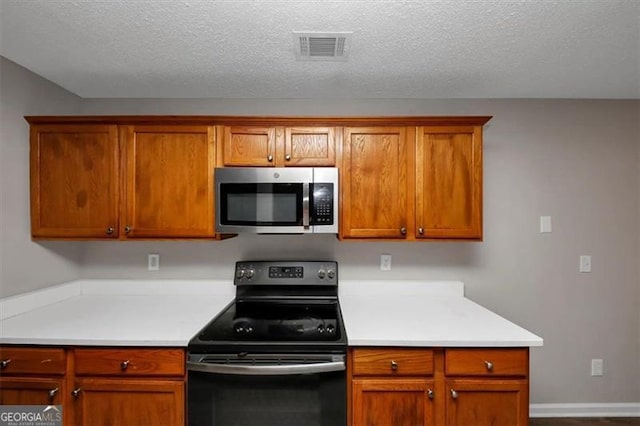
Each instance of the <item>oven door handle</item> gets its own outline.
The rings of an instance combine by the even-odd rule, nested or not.
[[[345,367],[344,361],[308,364],[282,365],[257,366],[247,365],[235,365],[195,362],[189,361],[187,364],[187,370],[208,373],[238,375],[255,375],[259,376],[276,375],[295,375],[325,373],[329,372],[344,371]]]

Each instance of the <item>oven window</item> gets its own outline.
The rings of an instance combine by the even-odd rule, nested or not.
[[[188,385],[188,410],[189,426],[311,426],[342,426],[346,424],[346,380],[344,371],[327,373],[287,376],[248,376],[189,372]]]
[[[222,184],[220,188],[221,192],[221,223],[228,225],[248,225],[252,226],[269,225],[298,226],[302,224],[302,184]]]

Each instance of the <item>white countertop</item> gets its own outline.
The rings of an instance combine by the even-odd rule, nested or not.
[[[220,281],[178,281],[82,280],[11,298],[3,299],[0,306],[0,343],[11,344],[86,345],[99,346],[141,346],[186,347],[190,339],[233,299],[235,289],[231,283]]]
[[[230,281],[198,281],[80,280],[38,291],[0,300],[0,343],[9,344],[83,345],[100,346],[163,346],[186,347],[190,339],[233,299],[235,289]],[[340,283],[340,303],[350,346],[462,346],[473,347],[541,346],[543,342],[541,338],[486,309],[464,297],[463,283],[454,281],[430,282],[396,281],[346,281]]]

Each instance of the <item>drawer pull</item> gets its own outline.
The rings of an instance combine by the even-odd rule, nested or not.
[[[268,155],[267,159],[269,163],[270,162],[273,162],[273,157],[272,155]]]
[[[126,361],[121,362],[120,367],[122,371],[128,370],[126,369],[128,368],[130,361],[128,360],[124,360]]]
[[[453,389],[450,390],[451,396],[453,399],[457,399],[458,397],[458,393]]]
[[[432,389],[428,389],[427,391],[427,395],[430,400],[434,399],[434,391]]]
[[[391,370],[396,371],[398,368],[398,364],[395,360],[391,360],[390,364]]]
[[[12,360],[10,359],[5,359],[0,362],[0,368],[3,369],[7,368],[9,364],[10,364]]]
[[[71,393],[74,398],[78,398],[82,389],[80,387],[75,389],[71,392]]]
[[[53,399],[57,393],[59,389],[59,388],[55,387],[57,388],[52,389],[48,391],[48,395],[50,399]]]
[[[288,161],[292,160],[291,159],[291,155],[289,154],[288,154],[285,156],[285,160]]]
[[[486,367],[487,371],[491,372],[492,371],[493,371],[494,364],[492,362],[488,361],[484,361],[484,363]]]

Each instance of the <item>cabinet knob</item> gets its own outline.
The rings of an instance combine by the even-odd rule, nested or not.
[[[393,371],[396,371],[398,368],[398,364],[395,360],[391,360],[390,365],[390,366]]]
[[[291,155],[289,154],[288,154],[285,156],[285,160],[288,161],[292,160],[291,159]]]
[[[492,362],[488,361],[484,361],[484,363],[486,367],[487,371],[491,372],[492,371],[493,371],[494,364]]]
[[[128,370],[126,369],[128,368],[130,361],[128,360],[124,360],[126,361],[121,362],[120,367],[122,371]]]
[[[124,229],[125,233],[127,233],[127,234],[131,232],[132,228],[131,227],[127,225]]]
[[[427,395],[429,399],[433,399],[434,397],[434,391],[432,389],[428,389],[427,391]]]
[[[402,235],[406,235],[407,231],[406,227],[402,227],[400,228],[400,232]]]
[[[75,389],[71,392],[71,393],[74,398],[80,397],[79,396],[82,389],[79,387]]]
[[[423,235],[424,234],[424,230],[421,226],[419,229],[418,227],[418,231],[420,235]]]
[[[453,399],[457,399],[458,398],[458,394],[454,389],[450,389],[451,396]]]
[[[273,161],[273,157],[272,155],[268,155],[267,159],[270,163],[271,162]]]
[[[6,359],[1,361],[0,362],[0,368],[3,369],[7,368],[9,364],[10,364],[12,360],[10,359]]]
[[[50,399],[53,399],[57,393],[59,389],[59,388],[55,387],[57,388],[52,389],[48,391],[48,395]]]
[[[114,229],[113,227],[110,227],[106,228],[106,234],[108,235],[112,235],[114,233]]]

